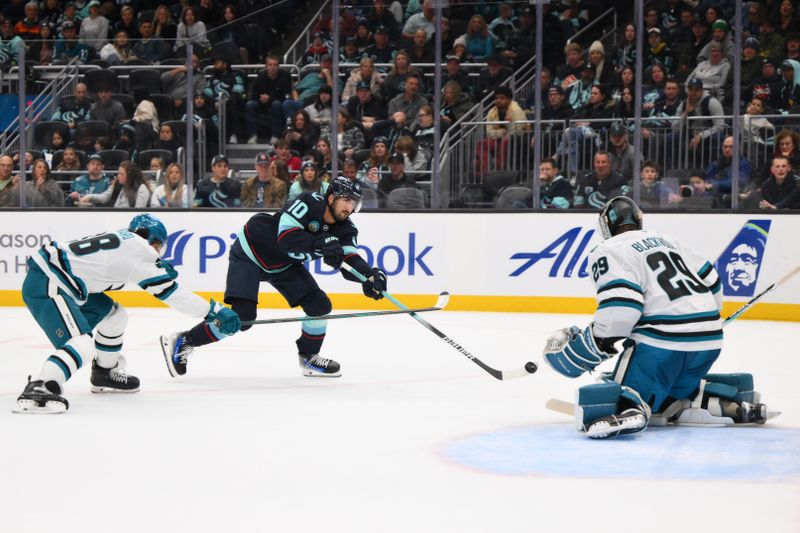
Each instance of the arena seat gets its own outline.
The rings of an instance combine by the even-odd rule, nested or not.
[[[133,98],[129,94],[119,93],[112,94],[112,99],[122,104],[125,109],[125,117],[130,119],[133,115],[135,110],[135,104]]]
[[[116,72],[109,69],[99,69],[87,71],[84,76],[84,81],[86,84],[90,93],[97,93],[100,87],[106,86],[110,88],[113,93],[119,92],[119,80]]]
[[[113,170],[117,168],[123,161],[130,160],[130,154],[126,150],[116,149],[107,149],[96,152],[102,159],[105,169]]]
[[[129,86],[131,90],[136,87],[143,87],[147,89],[150,94],[159,94],[163,92],[161,80],[161,71],[150,69],[136,69],[129,72]]]
[[[362,149],[360,150],[356,150],[353,154],[353,159],[359,167],[363,162],[367,160],[370,154],[370,149]]]
[[[530,187],[514,186],[509,186],[502,189],[496,197],[494,201],[494,208],[501,209],[511,209],[515,208],[514,202],[526,202],[526,206],[532,199],[533,191]]]
[[[34,124],[34,146],[41,148],[50,146],[50,140],[54,132],[59,132],[64,140],[67,141],[70,139],[68,126],[65,122],[57,121],[45,121]]]
[[[158,115],[159,121],[169,121],[174,119],[174,101],[169,95],[163,94],[151,94],[147,97],[155,105]]]
[[[166,165],[172,164],[173,156],[171,151],[162,149],[150,149],[142,151],[138,154],[136,162],[139,167],[143,169],[149,169],[151,159],[155,157],[159,157],[163,159]]]
[[[51,168],[54,169],[58,167],[62,163],[63,159],[64,150],[59,150],[55,152],[54,151],[51,163]],[[87,159],[87,155],[85,151],[81,150],[75,150],[77,156],[80,162],[82,168],[86,168]]]
[[[520,176],[518,171],[510,171],[501,170],[497,171],[492,171],[487,173],[484,178],[484,185],[492,194],[496,194],[505,187],[518,183]]]
[[[386,209],[424,209],[426,206],[426,196],[424,191],[417,188],[405,187],[391,191],[387,197],[386,204]]]
[[[362,208],[367,209],[375,209],[379,207],[378,193],[375,189],[364,187],[362,190]]]

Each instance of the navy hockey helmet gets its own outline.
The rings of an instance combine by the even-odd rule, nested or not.
[[[168,238],[167,229],[161,220],[150,214],[139,214],[132,219],[129,225],[128,230],[135,233],[139,230],[146,230],[146,238],[149,243],[159,242],[165,248]]]
[[[360,210],[362,203],[362,190],[360,184],[343,176],[338,176],[330,182],[329,188],[327,192],[328,195],[332,195],[334,200],[337,198],[344,197],[353,200],[354,204],[353,213],[358,212]]]
[[[618,196],[609,200],[604,206],[600,214],[599,221],[599,228],[604,240],[621,233],[620,228],[626,225],[633,225],[637,230],[641,230],[643,226],[642,222],[643,216],[642,212],[638,205],[631,199],[625,196]]]

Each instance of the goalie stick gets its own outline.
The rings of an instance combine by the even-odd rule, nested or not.
[[[777,281],[768,286],[758,294],[752,298],[738,310],[724,320],[722,326],[724,327],[731,322],[740,316],[759,301],[763,297],[770,292],[781,285],[786,283],[800,271],[800,264]],[[572,416],[574,411],[574,404],[558,399],[552,398],[546,401],[545,407],[553,411]]]
[[[399,308],[406,312],[429,330],[495,378],[499,380],[508,380],[523,377],[536,372],[537,368],[536,364],[532,362],[527,362],[523,367],[509,371],[503,371],[495,369],[487,365],[437,328],[419,316],[412,310],[408,308],[385,290],[380,293]],[[346,263],[342,263],[341,268],[355,277],[363,283],[368,280],[362,274]]]
[[[431,307],[402,310],[403,309],[395,310],[367,311],[350,313],[332,314],[312,317],[308,316],[299,317],[268,319],[248,321],[243,321],[241,325],[257,325],[283,323],[316,320],[328,320],[348,318],[356,318],[378,316],[400,314],[417,313],[443,310],[449,302],[449,293],[445,291],[439,294],[436,304]]]

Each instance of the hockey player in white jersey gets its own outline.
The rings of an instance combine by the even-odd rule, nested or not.
[[[545,359],[557,372],[574,379],[616,354],[615,342],[625,339],[614,372],[603,374],[600,382],[578,388],[575,412],[577,428],[591,438],[603,438],[642,431],[651,423],[723,426],[741,423],[764,423],[768,417],[765,405],[760,403],[750,374],[708,374],[709,370],[719,355],[723,340],[720,280],[712,264],[668,237],[642,229],[642,212],[632,199],[620,196],[607,201],[600,215],[600,232],[605,240],[592,251],[588,259],[596,287],[598,306],[592,323],[583,329],[576,326],[558,331],[548,339],[544,352]]]
[[[68,410],[68,402],[62,395],[63,386],[85,362],[92,361],[91,392],[135,392],[139,390],[139,379],[124,372],[125,362],[121,352],[127,320],[126,310],[103,292],[121,289],[126,283],[135,284],[170,306],[192,317],[203,317],[215,335],[222,337],[233,334],[240,329],[240,319],[234,311],[213,301],[209,302],[178,285],[177,273],[169,263],[160,259],[160,253],[166,243],[168,234],[163,223],[151,214],[140,214],[132,219],[128,228],[96,235],[64,243],[49,242],[28,259],[28,272],[23,284],[22,293],[24,302],[55,348],[44,363],[36,379],[31,379],[18,399],[16,413],[59,413]]]

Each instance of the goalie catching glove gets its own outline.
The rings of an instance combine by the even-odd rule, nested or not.
[[[599,364],[608,359],[613,355],[602,351],[597,345],[592,332],[592,326],[590,325],[582,330],[575,325],[558,331],[548,338],[544,351],[544,358],[549,365],[560,374],[570,378],[577,378],[585,372],[594,370]]]
[[[375,300],[379,300],[383,298],[383,292],[385,292],[387,288],[387,278],[385,273],[379,268],[372,268],[366,280],[362,284],[362,288],[364,295]]]
[[[224,305],[218,303],[211,299],[210,302],[210,310],[205,319],[209,324],[217,328],[220,333],[224,336],[229,336],[234,334],[240,330],[241,326],[241,320],[237,313]]]
[[[344,254],[343,250],[338,238],[326,233],[321,233],[317,238],[315,242],[315,252],[322,255],[324,263],[335,269],[339,269],[343,260]]]

